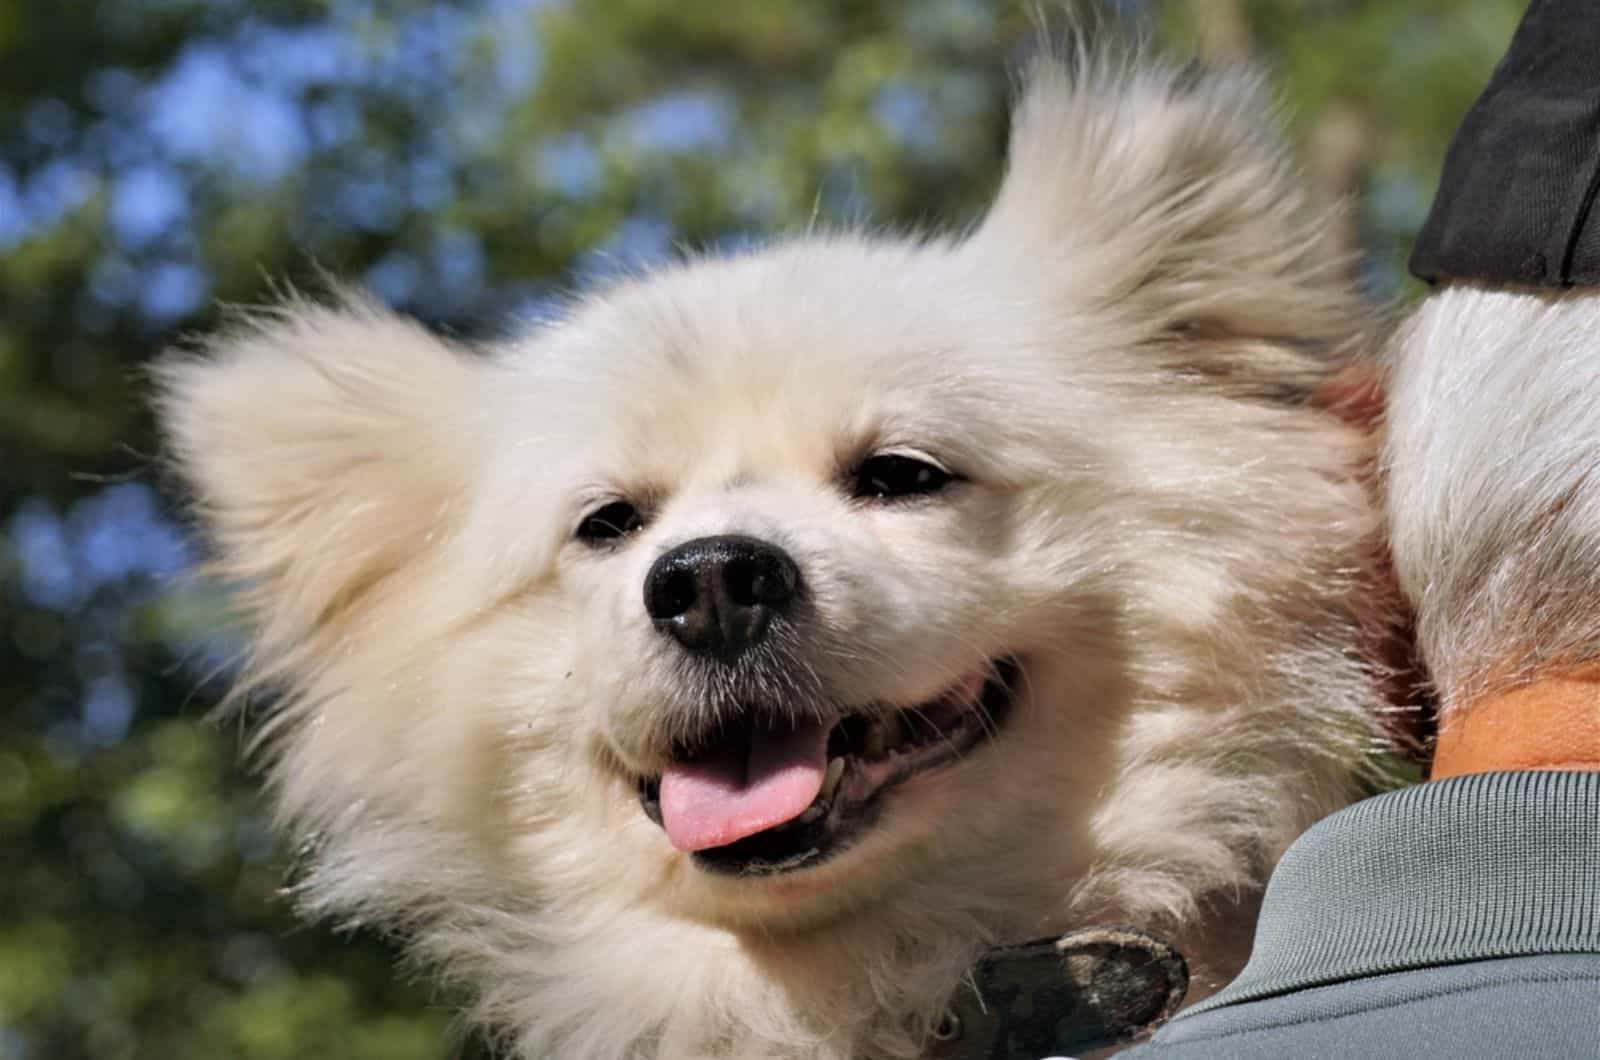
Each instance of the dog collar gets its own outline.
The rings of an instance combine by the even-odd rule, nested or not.
[[[1029,1060],[1123,1043],[1150,1031],[1175,1013],[1187,990],[1189,978],[1186,961],[1172,945],[1149,934],[1129,928],[1095,928],[992,950],[970,969],[935,1035],[936,1043],[929,1055],[940,1060]]]

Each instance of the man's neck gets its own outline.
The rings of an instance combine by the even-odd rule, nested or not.
[[[1568,674],[1544,678],[1480,698],[1449,711],[1441,721],[1431,774],[1431,779],[1504,770],[1600,770],[1600,667],[1591,667]]]

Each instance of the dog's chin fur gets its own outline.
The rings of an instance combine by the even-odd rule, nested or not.
[[[1358,619],[1376,526],[1362,481],[1368,439],[1317,404],[1318,392],[1364,340],[1361,314],[1303,209],[1259,86],[1245,75],[1198,75],[1143,61],[1039,65],[1018,108],[1007,176],[985,221],[958,239],[819,234],[750,254],[674,265],[584,298],[564,321],[485,350],[461,350],[360,299],[283,305],[159,366],[160,404],[175,456],[257,628],[252,682],[278,692],[260,740],[282,826],[306,851],[300,895],[310,912],[388,926],[475,998],[474,1015],[527,1058],[918,1056],[966,967],[985,947],[1104,922],[1141,926],[1185,939],[1204,987],[1229,973],[1247,937],[1238,924],[1267,868],[1301,828],[1347,799],[1377,694]],[[728,532],[780,542],[802,570],[810,613],[758,691],[797,712],[916,702],[991,659],[1014,656],[1023,667],[1011,716],[992,740],[883,796],[879,819],[826,863],[752,879],[704,872],[640,810],[638,781],[660,770],[676,740],[730,703],[644,614],[640,585],[653,559],[688,538]],[[918,451],[961,475],[949,489],[905,504],[853,499],[843,484],[855,462],[882,449]],[[601,547],[574,538],[587,511],[621,496],[646,512],[644,528]]]

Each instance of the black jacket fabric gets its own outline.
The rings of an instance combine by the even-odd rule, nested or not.
[[[1551,287],[1600,284],[1600,211],[1594,207],[1600,184],[1600,0],[1533,0],[1492,80],[1466,116],[1449,149],[1435,202],[1414,248],[1409,267],[1417,277],[1432,282],[1463,280],[1487,284]]]

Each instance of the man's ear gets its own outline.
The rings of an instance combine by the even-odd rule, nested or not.
[[[460,520],[461,497],[473,462],[472,398],[481,369],[469,354],[450,347],[415,324],[362,300],[350,299],[330,308],[299,302],[248,316],[197,350],[169,353],[154,367],[158,412],[176,468],[194,492],[200,515],[214,542],[219,572],[238,583],[265,639],[287,642],[323,625],[385,581]]]
[[[1322,382],[1312,394],[1312,403],[1330,412],[1342,421],[1375,439],[1383,422],[1387,398],[1386,376],[1382,365],[1376,359],[1364,358],[1348,363],[1334,375]]]
[[[1246,71],[1178,67],[1135,57],[1100,59],[1079,56],[1075,63],[1056,59],[1035,63],[1014,116],[1007,171],[992,209],[972,238],[972,246],[992,258],[1000,256],[1061,292],[1062,304],[1080,306],[1124,323],[1133,341],[1189,375],[1229,385],[1250,395],[1305,400],[1342,353],[1364,340],[1366,315],[1352,289],[1348,263],[1337,258],[1326,235],[1329,218],[1307,211],[1301,180],[1278,130],[1276,109],[1260,78]]]

